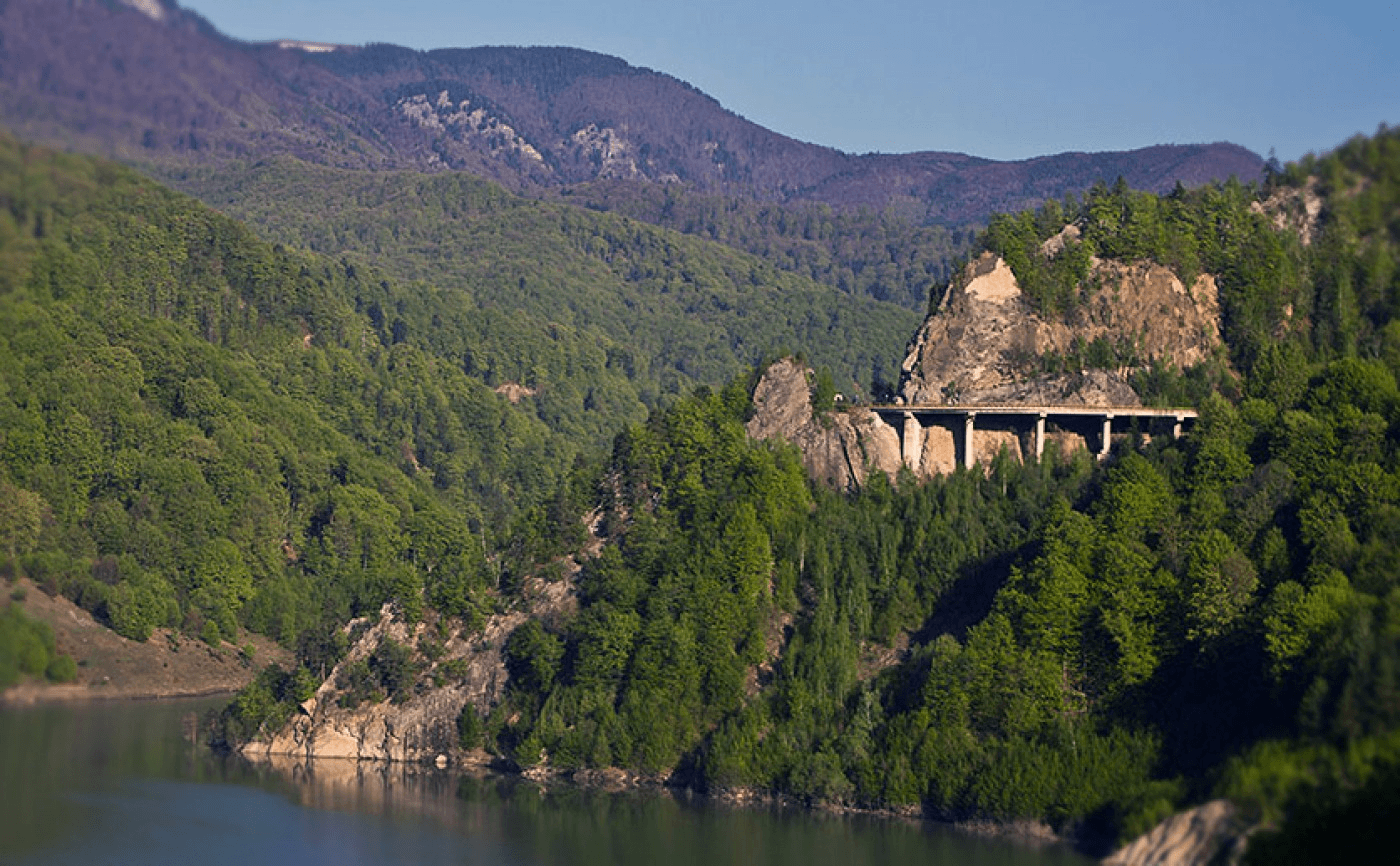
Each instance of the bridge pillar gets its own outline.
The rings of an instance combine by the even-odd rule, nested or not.
[[[1046,432],[1047,414],[1042,412],[1038,415],[1035,428],[1034,451],[1037,462],[1041,460],[1043,454]]]
[[[1182,435],[1183,429],[1184,416],[1180,415],[1176,415],[1175,417],[1172,434],[1174,439],[1180,439]]]
[[[1109,455],[1111,444],[1111,427],[1113,416],[1112,414],[1106,414],[1103,421],[1102,432],[1099,455],[1100,460],[1106,459]]]
[[[974,466],[976,455],[974,440],[975,418],[977,413],[969,412],[965,415],[963,464],[965,468],[970,469]]]
[[[917,475],[920,469],[923,448],[922,437],[922,429],[915,414],[911,412],[905,412],[904,416],[901,447],[903,463],[912,472]]]

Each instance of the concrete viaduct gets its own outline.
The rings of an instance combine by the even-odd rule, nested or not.
[[[1194,423],[1198,415],[1194,409],[1071,405],[989,405],[883,404],[869,407],[896,430],[902,429],[901,453],[904,464],[917,473],[922,452],[922,427],[937,426],[949,429],[957,440],[961,466],[971,468],[976,460],[975,434],[979,424],[988,429],[1009,430],[1034,434],[1033,452],[1038,461],[1043,455],[1048,423],[1060,430],[1083,436],[1086,443],[1096,441],[1100,460],[1108,456],[1113,432],[1137,431],[1148,435],[1169,425],[1173,438],[1180,438],[1187,423]]]

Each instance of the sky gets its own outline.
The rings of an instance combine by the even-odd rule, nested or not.
[[[287,38],[355,45],[381,41],[420,49],[489,45],[566,46],[597,51],[680,78],[751,121],[788,136],[854,153],[938,150],[1009,160],[1070,151],[1126,150],[1158,144],[1230,141],[1286,162],[1331,149],[1356,133],[1373,134],[1380,123],[1400,124],[1400,4],[1370,0],[1157,0],[1153,2],[1082,0],[842,0],[686,0],[531,0],[183,0],[182,7],[196,11],[229,36],[255,41]]]

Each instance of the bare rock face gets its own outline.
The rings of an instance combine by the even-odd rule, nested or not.
[[[268,738],[251,742],[241,749],[249,758],[268,759],[278,756],[298,760],[333,758],[441,764],[471,759],[460,752],[456,720],[468,704],[483,716],[503,697],[508,678],[503,649],[512,632],[529,618],[569,616],[576,607],[576,591],[571,578],[554,582],[532,577],[525,586],[528,608],[490,616],[482,629],[469,635],[454,635],[443,643],[442,654],[432,661],[415,652],[415,659],[421,667],[418,686],[404,703],[364,702],[352,707],[341,705],[343,673],[349,666],[367,659],[386,637],[409,647],[417,647],[430,627],[425,621],[410,625],[387,603],[373,622],[358,619],[345,626],[350,634],[360,633],[347,654],[288,725]],[[440,685],[429,682],[432,672],[446,670],[450,664],[452,675]]]
[[[1295,232],[1304,246],[1310,246],[1318,231],[1324,201],[1318,192],[1319,180],[1316,176],[1309,178],[1301,188],[1283,187],[1274,192],[1268,199],[1262,202],[1252,202],[1250,211],[1268,216],[1279,230]]]
[[[1042,317],[1025,298],[1012,270],[1003,259],[986,252],[950,284],[938,309],[915,334],[903,366],[898,402],[908,406],[1042,406],[1137,407],[1142,402],[1130,383],[1136,365],[1162,362],[1185,368],[1213,357],[1221,348],[1219,299],[1215,278],[1205,273],[1187,285],[1169,269],[1154,263],[1092,260],[1078,305],[1064,317]],[[896,429],[871,410],[852,407],[814,419],[809,394],[811,371],[789,360],[771,366],[754,392],[755,415],[748,425],[749,436],[760,439],[778,436],[799,446],[810,474],[842,490],[863,485],[870,471],[881,471],[892,477],[905,465],[920,478],[954,472],[960,464],[961,433],[944,426],[907,423]],[[1003,451],[1015,460],[1025,459],[1030,444],[1013,430],[986,429],[978,425],[970,463],[987,464]],[[1044,446],[1063,455],[1087,448],[1083,435],[1055,429],[1046,433]],[[1112,369],[1088,368],[1064,373],[1066,359],[1083,358],[1090,346],[1125,365]],[[1056,257],[1081,242],[1079,229],[1071,224],[1042,245],[1041,256]],[[886,406],[884,419],[895,414]]]
[[[250,757],[343,758],[415,762],[430,762],[454,753],[458,739],[455,720],[469,702],[483,712],[502,695],[507,678],[501,651],[512,630],[525,620],[523,612],[492,616],[483,630],[468,637],[455,636],[446,642],[438,664],[455,659],[465,661],[465,671],[456,682],[417,693],[401,704],[364,702],[352,708],[339,705],[341,673],[350,665],[368,658],[386,637],[413,648],[428,628],[426,623],[409,624],[397,617],[391,605],[385,605],[376,621],[363,631],[347,654],[313,696],[302,705],[302,713],[269,740],[250,742],[242,751]],[[365,620],[350,622],[348,629],[364,628]]]
[[[820,419],[814,418],[810,395],[811,370],[790,359],[783,359],[770,366],[761,379],[754,393],[755,414],[746,427],[749,437],[760,440],[777,437],[796,444],[802,452],[805,466],[813,477],[842,490],[863,485],[872,471],[883,472],[893,478],[902,464],[900,434],[873,412],[859,407],[849,407],[828,413]]]
[[[901,398],[909,404],[1068,404],[1133,406],[1141,403],[1129,384],[1129,370],[1090,370],[1074,374],[1045,375],[1040,359],[1051,354],[1066,356],[1077,344],[1086,345],[1102,338],[1112,344],[1132,343],[1143,363],[1161,359],[1182,367],[1207,359],[1220,344],[1218,291],[1213,277],[1202,274],[1189,288],[1169,269],[1149,262],[1125,263],[1093,260],[1089,282],[1099,287],[1063,321],[1050,321],[1038,315],[1024,297],[1009,266],[995,254],[983,253],[950,286],[937,312],[917,331],[902,367]],[[1056,255],[1078,239],[1078,231],[1071,226],[1045,244],[1044,255]]]
[[[765,371],[756,387],[753,397],[755,413],[745,427],[750,438],[761,440],[777,436],[789,439],[811,421],[812,409],[810,398],[810,370],[792,359],[784,358],[774,363]]]
[[[1104,860],[1105,866],[1204,866],[1217,863],[1237,864],[1243,854],[1249,829],[1228,800],[1215,800],[1169,818],[1147,833]]]

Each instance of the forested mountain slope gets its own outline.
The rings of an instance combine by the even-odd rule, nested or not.
[[[901,346],[863,344],[847,310],[896,328],[900,311],[813,286],[800,262],[781,275],[757,259],[611,215],[522,199],[465,176],[362,175],[274,160],[220,181],[278,245],[121,167],[4,141],[0,151],[0,493],[5,562],[137,638],[166,623],[218,642],[239,622],[298,646],[300,671],[268,674],[228,712],[228,731],[243,736],[278,723],[345,654],[348,617],[381,612],[466,640],[502,612],[523,616],[525,579],[556,586],[575,603],[526,620],[504,646],[510,680],[499,704],[457,716],[458,745],[542,770],[621,766],[714,791],[741,789],[948,817],[1038,818],[1089,841],[1130,835],[1182,805],[1220,793],[1287,835],[1257,838],[1256,856],[1270,863],[1327,844],[1397,790],[1400,512],[1399,135],[1385,129],[1252,187],[1233,183],[1159,196],[1105,185],[1069,202],[993,219],[979,246],[1004,259],[1043,316],[1067,316],[1108,288],[1086,278],[1091,260],[1142,261],[1218,281],[1224,354],[1183,372],[1163,365],[1139,373],[1140,394],[1201,407],[1201,422],[1185,441],[1124,449],[1104,465],[1074,457],[992,467],[917,484],[907,477],[844,495],[810,484],[791,448],[746,439],[752,378],[739,369],[772,350],[802,349],[858,383]],[[280,49],[231,46],[187,16],[159,24],[108,4],[10,2],[4,8],[7,60],[7,100],[47,134],[132,143],[155,106],[175,120],[152,131],[152,156],[247,158],[265,141],[315,162],[392,167],[389,135],[343,119],[353,106],[397,117],[404,137],[449,107],[417,90],[344,96],[344,76]],[[232,115],[219,90],[158,92],[133,116],[82,81],[170,76],[162,52],[119,37],[71,60],[118,71],[94,80],[29,62],[41,48],[13,29],[77,11],[100,42],[104,24],[177,36],[186,72],[202,76],[204,48],[270,87]],[[375,645],[334,689],[347,701],[414,700],[461,673],[429,642]],[[257,193],[288,186],[326,212],[326,225]],[[1075,353],[1036,361],[1070,374],[1118,360]],[[817,347],[771,345],[773,321],[821,338]],[[442,59],[386,51],[410,78]],[[1068,223],[1081,235],[1072,255],[1045,252]],[[278,107],[288,81],[322,101]],[[441,277],[428,263],[462,249],[460,269]],[[113,110],[73,127],[87,98]],[[595,448],[625,418],[608,455]]]
[[[892,365],[890,351],[911,325],[909,312],[804,282],[727,248],[586,210],[532,202],[463,176],[354,175],[361,187],[332,188],[346,176],[302,174],[303,191],[382,203],[399,185],[433,194],[437,211],[388,221],[384,240],[459,250],[465,269],[430,282],[397,281],[365,264],[270,246],[239,224],[114,164],[61,154],[2,139],[4,210],[0,218],[4,389],[0,450],[4,455],[10,557],[50,590],[68,594],[126,635],[139,636],[162,624],[229,637],[238,621],[291,643],[396,597],[415,606],[426,586],[429,603],[463,615],[493,603],[480,593],[513,580],[539,555],[574,543],[588,498],[568,476],[577,459],[590,464],[619,427],[704,382],[720,382],[799,340],[830,346],[829,361],[851,381]],[[379,232],[378,221],[345,204],[347,222],[327,221],[329,231]],[[422,259],[397,260],[406,278],[436,275]]]
[[[157,171],[162,180],[235,217],[259,227],[267,236],[335,255],[341,250],[371,257],[384,267],[416,274],[458,274],[466,257],[456,244],[472,245],[472,238],[463,236],[468,222],[520,210],[530,199],[510,195],[489,183],[461,173],[365,172],[331,169],[286,158],[249,163],[237,162],[211,168]],[[545,198],[543,213],[558,213],[558,205],[614,214],[721,244],[760,258],[764,265],[855,296],[890,302],[922,313],[933,287],[945,281],[953,263],[969,250],[978,230],[920,226],[894,213],[840,213],[825,205],[787,206],[734,197],[701,194],[679,185],[610,181],[566,187]],[[548,231],[589,236],[570,240],[587,251],[587,240],[619,220],[579,219]],[[510,250],[472,250],[490,258],[504,258]],[[385,227],[406,219],[405,231],[395,235]],[[488,197],[494,202],[489,212],[473,201]]]
[[[557,193],[558,200],[615,213],[712,240],[749,252],[780,269],[794,272],[849,293],[889,301],[923,312],[933,288],[946,282],[956,264],[970,248],[982,226],[975,224],[927,224],[919,221],[916,214],[894,206],[882,210],[838,209],[823,203],[776,203],[699,192],[678,184],[661,185],[637,181],[605,180],[563,187]]]
[[[539,504],[552,501],[581,446],[577,437],[551,428],[423,347],[399,339],[370,312],[408,296],[373,272],[263,244],[238,224],[116,165],[52,152],[0,139],[0,480],[4,489],[7,566],[69,596],[126,635],[141,639],[155,625],[179,626],[216,642],[239,622],[295,645],[393,597],[413,606],[427,602],[465,615],[490,601],[482,594],[512,568],[510,558],[485,561],[521,528],[550,522]]]
[[[383,312],[387,329],[399,328],[494,387],[511,380],[539,393],[531,400],[552,426],[590,431],[599,444],[615,434],[619,421],[699,383],[719,384],[768,353],[802,351],[839,378],[843,390],[866,394],[873,380],[894,381],[898,348],[918,320],[909,309],[814,282],[730,247],[586,208],[519,197],[492,183],[460,173],[346,172],[285,159],[210,174],[190,173],[180,184],[254,227],[266,238],[376,267],[428,297],[459,297],[467,314],[427,316],[427,306],[405,296],[397,310]]]
[[[528,621],[505,646],[511,680],[504,700],[484,716],[468,705],[458,722],[463,747],[484,747],[527,768],[630,767],[715,791],[752,788],[810,800],[901,809],[947,817],[1037,818],[1090,844],[1136,834],[1181,805],[1221,794],[1284,836],[1259,833],[1251,843],[1255,862],[1279,862],[1317,850],[1358,851],[1377,838],[1364,817],[1392,807],[1400,753],[1400,592],[1394,565],[1400,545],[1400,364],[1395,317],[1400,134],[1386,130],[1289,170],[1261,191],[1232,185],[1162,198],[1106,188],[1072,210],[1009,217],[985,239],[1035,284],[1035,259],[1017,260],[1071,220],[1100,254],[1209,268],[1218,275],[1230,366],[1152,373],[1160,392],[1199,396],[1201,422],[1186,440],[1123,449],[1102,466],[1085,457],[1022,465],[1009,460],[920,484],[876,476],[850,496],[806,483],[791,449],[747,440],[748,382],[688,398],[620,434],[596,491],[607,542],[575,577],[578,612]],[[440,675],[429,655],[410,652],[393,673],[425,683]],[[1305,195],[1321,197],[1316,223],[1298,231]],[[378,685],[372,669],[358,683],[372,698]]]

